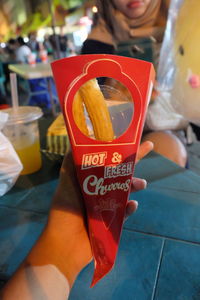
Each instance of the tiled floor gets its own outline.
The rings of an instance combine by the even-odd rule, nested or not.
[[[155,296],[154,300],[199,300],[200,298],[200,244],[188,243],[180,241],[170,240],[166,240],[164,245],[162,259],[160,267]]]
[[[171,186],[167,179],[159,180],[157,182],[149,183],[148,189],[137,194],[137,199],[139,203],[139,207],[133,218],[130,218],[125,225],[126,229],[149,233],[156,235],[160,235],[176,239],[176,238],[188,241],[196,242],[200,242],[200,177],[188,171],[173,177],[175,177]],[[182,188],[176,189],[175,185],[179,178],[181,184],[181,177],[182,179]],[[136,195],[131,195],[131,198],[136,198]],[[193,184],[189,181],[193,180]]]
[[[84,299],[91,300],[106,300],[117,299],[124,300],[122,299],[131,300],[135,299],[138,300],[147,300],[151,298],[154,293],[161,252],[163,245],[163,239],[159,237],[155,237],[126,230],[123,231],[117,259],[114,269],[93,288],[89,288],[91,281],[93,270],[93,265],[91,264],[81,273],[75,284],[70,296],[70,300],[74,299],[79,300],[83,299],[84,294]]]
[[[200,141],[198,141],[189,146],[187,146],[187,149],[189,157],[189,168],[196,173],[200,175]]]

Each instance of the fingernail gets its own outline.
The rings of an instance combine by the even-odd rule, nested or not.
[[[138,201],[134,200],[135,201],[136,209],[138,208]]]
[[[144,179],[138,180],[140,181],[136,180],[133,179],[133,183],[135,190],[141,190],[142,183],[143,181],[143,185],[142,189],[146,189],[147,185],[147,181]]]
[[[144,179],[143,178],[144,185],[144,189],[146,189],[147,185],[147,181]]]

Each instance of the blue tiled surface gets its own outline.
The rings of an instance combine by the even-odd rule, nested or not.
[[[24,192],[23,190],[19,190],[19,191],[15,193],[15,199],[13,202],[13,195],[12,193],[8,193],[4,199],[4,197],[0,198],[0,204],[3,208],[3,206],[16,208],[24,210],[47,213],[49,209],[50,205],[50,200],[55,191],[55,189],[57,185],[57,180],[52,180],[51,182],[47,182],[42,184],[35,187],[34,186],[28,189]]]
[[[167,240],[165,243],[163,252],[162,263],[160,269],[159,276],[156,289],[155,300],[200,300],[200,245],[195,244],[176,241]]]
[[[116,263],[114,269],[93,288],[89,288],[93,272],[93,265],[91,264],[83,270],[77,279],[70,296],[70,300],[89,299],[119,300],[123,299],[138,300],[200,300],[200,294],[200,177],[190,171],[180,168],[167,160],[153,153],[137,165],[135,175],[147,179],[148,185],[146,190],[131,195],[132,199],[138,200],[139,206],[138,211],[125,222]],[[0,199],[0,281],[1,285],[8,279],[26,255],[40,234],[46,222],[51,199],[57,184],[59,166],[44,159],[43,168],[40,172],[30,176],[20,177],[14,189]]]
[[[200,194],[171,190],[165,189],[153,188],[150,187],[145,191],[140,192],[131,196],[132,199],[137,199],[139,203],[139,207],[133,218],[129,218],[125,225],[125,229],[129,229],[164,236],[180,239],[188,241],[200,242]],[[199,178],[199,186],[200,184],[200,176]]]
[[[156,153],[152,152],[152,153],[143,159],[136,165],[135,172],[135,176],[141,177],[146,179],[148,183],[151,183],[160,179],[179,173],[184,173],[185,169],[181,168],[177,165],[166,159],[157,155]]]
[[[145,172],[150,177],[148,181],[148,187],[146,190],[130,195],[130,199],[136,199],[139,203],[139,207],[133,218],[129,218],[125,225],[125,228],[138,231],[169,237],[185,240],[187,241],[200,242],[200,220],[199,216],[200,212],[200,176],[199,176],[192,172],[181,168],[168,161],[163,158],[158,159],[155,155],[151,155],[149,159],[144,159],[140,164],[136,170],[136,175],[140,177],[145,177]],[[151,176],[152,168],[155,164],[162,168],[154,171],[154,176]]]
[[[163,242],[164,239],[137,233],[135,233],[124,230],[122,236],[117,259],[114,269],[93,288],[89,288],[91,281],[93,269],[92,264],[83,271],[78,278],[71,293],[70,300],[82,300],[84,294],[84,299],[91,300],[108,300],[112,299],[119,300],[124,299],[128,300],[137,299],[142,299],[146,300],[151,299],[151,296],[154,290],[155,281]]]
[[[20,210],[25,210],[35,212],[42,212],[47,214],[49,209],[52,197],[55,191],[57,185],[60,165],[56,163],[49,161],[43,154],[42,159],[43,163],[42,164],[42,168],[39,172],[26,176],[20,176],[16,183],[14,188],[9,191],[6,195],[0,197],[0,207],[14,207]]]
[[[194,172],[200,175],[200,145],[200,141],[196,141],[196,142],[188,146],[187,147],[188,156],[189,168]]]
[[[51,204],[51,200],[57,184],[59,167],[44,157],[43,158],[43,166],[40,172],[27,176],[20,176],[14,188],[5,195],[0,198],[0,280],[7,280],[20,264],[38,238],[46,223],[47,219],[47,215]]]
[[[11,208],[1,207],[0,212],[0,250],[0,279],[6,280],[10,277],[12,273],[16,270],[38,238],[46,222],[47,218],[46,214],[42,214],[19,210],[15,208]]]

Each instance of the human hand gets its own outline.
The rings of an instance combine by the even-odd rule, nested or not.
[[[84,210],[83,199],[78,181],[77,182],[76,172],[73,161],[72,154],[70,153],[65,156],[61,167],[59,183],[53,202],[52,209],[60,209],[67,210],[72,212],[76,212],[78,214],[84,214]],[[138,153],[136,159],[136,163],[148,154],[153,149],[153,145],[150,141],[146,141],[140,145]],[[132,178],[131,192],[135,192],[144,189],[146,186],[146,182],[144,179],[136,178]],[[135,211],[137,207],[137,203],[134,201],[128,201],[127,207],[126,216],[128,216]]]
[[[62,240],[62,244],[68,247],[70,242],[71,246],[70,258],[76,266],[78,272],[92,260],[92,254],[87,229],[86,215],[81,192],[76,176],[76,172],[71,153],[64,158],[60,173],[60,178],[58,187],[55,195],[50,213],[48,227],[53,228],[56,236],[59,236],[59,240]],[[148,141],[140,145],[136,161],[137,162],[149,153],[153,148],[153,144]],[[138,178],[133,178],[132,181],[131,192],[135,192],[144,189],[146,186],[146,181]],[[126,213],[126,217],[130,216],[134,212],[136,211],[138,205],[136,201],[132,200],[127,202]]]

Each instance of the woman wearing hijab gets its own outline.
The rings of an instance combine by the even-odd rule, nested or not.
[[[138,41],[146,41],[147,38],[152,46],[152,55],[151,60],[156,67],[159,55],[159,53],[165,30],[167,19],[170,0],[97,0],[96,3],[99,13],[95,14],[93,27],[86,41],[84,42],[81,53],[84,54],[119,54],[120,44],[125,42],[132,43],[132,50],[135,42],[135,48],[139,53],[134,52],[132,57],[141,58],[137,56],[144,49],[140,49],[140,45]],[[144,140],[149,140],[153,142],[155,151],[183,167],[185,167],[187,159],[187,153],[183,144],[175,134],[169,131],[155,132],[150,132],[146,131],[143,137]],[[144,54],[144,59],[146,59]]]
[[[154,41],[160,43],[162,40],[165,28],[169,5],[169,0],[97,0],[96,2],[98,10],[98,14],[95,14],[94,24],[92,30],[87,39],[84,43],[82,49],[82,54],[94,53],[101,53],[103,49],[105,53],[114,54],[118,44],[123,41],[132,40],[136,38],[148,37]]]

